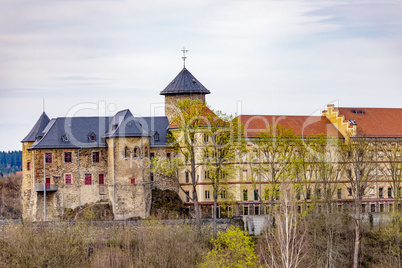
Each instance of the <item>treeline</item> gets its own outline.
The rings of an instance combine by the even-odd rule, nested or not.
[[[7,151],[9,152],[4,151],[0,151],[0,176],[4,176],[8,174],[17,172],[22,170],[22,151]]]

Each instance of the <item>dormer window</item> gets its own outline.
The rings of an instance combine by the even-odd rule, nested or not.
[[[113,124],[112,126],[112,130],[116,130],[118,126],[118,124]]]
[[[153,137],[155,141],[159,141],[159,133],[156,131],[153,136]]]
[[[61,138],[63,142],[68,142],[69,140],[68,134],[65,132],[62,136]]]
[[[96,140],[96,136],[94,132],[90,132],[89,134],[88,132],[88,140],[91,141],[95,141]]]
[[[41,140],[42,136],[37,136],[36,138],[36,142],[37,141]]]

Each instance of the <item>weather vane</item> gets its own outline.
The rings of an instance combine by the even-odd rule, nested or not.
[[[181,50],[183,53],[183,58],[182,56],[183,61],[183,65],[185,69],[185,61],[187,57],[186,58],[186,53],[189,51],[185,49],[185,48],[184,46],[182,50]]]

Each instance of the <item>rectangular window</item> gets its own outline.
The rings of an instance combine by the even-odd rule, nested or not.
[[[247,189],[243,189],[243,201],[247,201],[248,199],[248,190]]]
[[[209,179],[209,171],[205,171],[205,179]]]
[[[185,173],[185,183],[189,183],[189,173],[187,170]]]
[[[151,151],[150,156],[151,159],[155,157],[155,153],[153,151],[152,153]]]
[[[70,152],[65,152],[64,155],[64,162],[67,163],[71,163],[72,161],[72,153]]]
[[[309,200],[311,199],[311,189],[307,189],[306,192],[306,199]]]
[[[301,199],[300,190],[301,189],[297,189],[296,192],[296,200],[300,200]]]
[[[92,155],[92,159],[93,163],[97,163],[100,161],[99,158],[100,160],[99,156],[99,152],[93,152]]]
[[[222,190],[221,193],[221,197],[222,199],[226,199],[227,198],[227,194],[226,190]]]
[[[316,197],[319,201],[321,198],[321,189],[316,189]]]
[[[204,137],[204,143],[208,143],[209,137],[209,135],[208,134],[204,134],[203,139]]]
[[[254,189],[254,200],[257,201],[259,200],[259,196],[257,188],[255,191]]]
[[[372,212],[376,212],[376,205],[375,204],[371,204],[370,207],[370,211]]]
[[[31,170],[31,162],[27,162],[27,170]]]
[[[351,196],[352,194],[352,189],[350,186],[348,189],[348,195]]]
[[[379,198],[383,198],[383,187],[380,187],[379,190]]]
[[[189,193],[189,191],[185,191],[186,197],[186,202],[190,202]]]
[[[392,187],[389,187],[388,190],[388,198],[392,198]]]
[[[72,174],[65,174],[65,184],[72,184]]]
[[[45,153],[45,162],[48,163],[52,163],[52,153]]]
[[[259,206],[255,206],[254,209],[254,214],[256,215],[260,215],[260,207]]]
[[[85,185],[91,185],[92,183],[92,175],[90,174],[85,174]]]
[[[171,153],[169,151],[167,154],[166,152],[166,157],[169,159],[171,159]]]
[[[104,185],[104,174],[99,174],[98,179],[99,177],[99,185]]]
[[[133,185],[136,183],[135,180],[135,178],[130,178],[130,184]]]
[[[154,180],[154,175],[152,171],[150,174],[150,181],[153,182]]]
[[[338,199],[342,199],[342,193],[341,189],[337,189],[337,197]]]
[[[205,199],[210,199],[210,192],[211,191],[207,190],[205,192]]]
[[[248,215],[248,206],[244,206],[243,209],[243,215]]]
[[[366,211],[366,205],[364,204],[360,205],[362,206],[362,212],[365,213]]]

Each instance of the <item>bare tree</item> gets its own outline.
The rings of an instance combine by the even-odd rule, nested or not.
[[[275,218],[274,225],[268,228],[268,229],[263,236],[263,244],[259,249],[262,260],[265,265],[270,268],[285,268],[308,267],[309,260],[305,260],[308,253],[307,233],[307,229],[304,221],[297,212],[296,205],[290,191],[286,191],[286,194],[281,195],[281,207],[275,211],[273,215]]]

